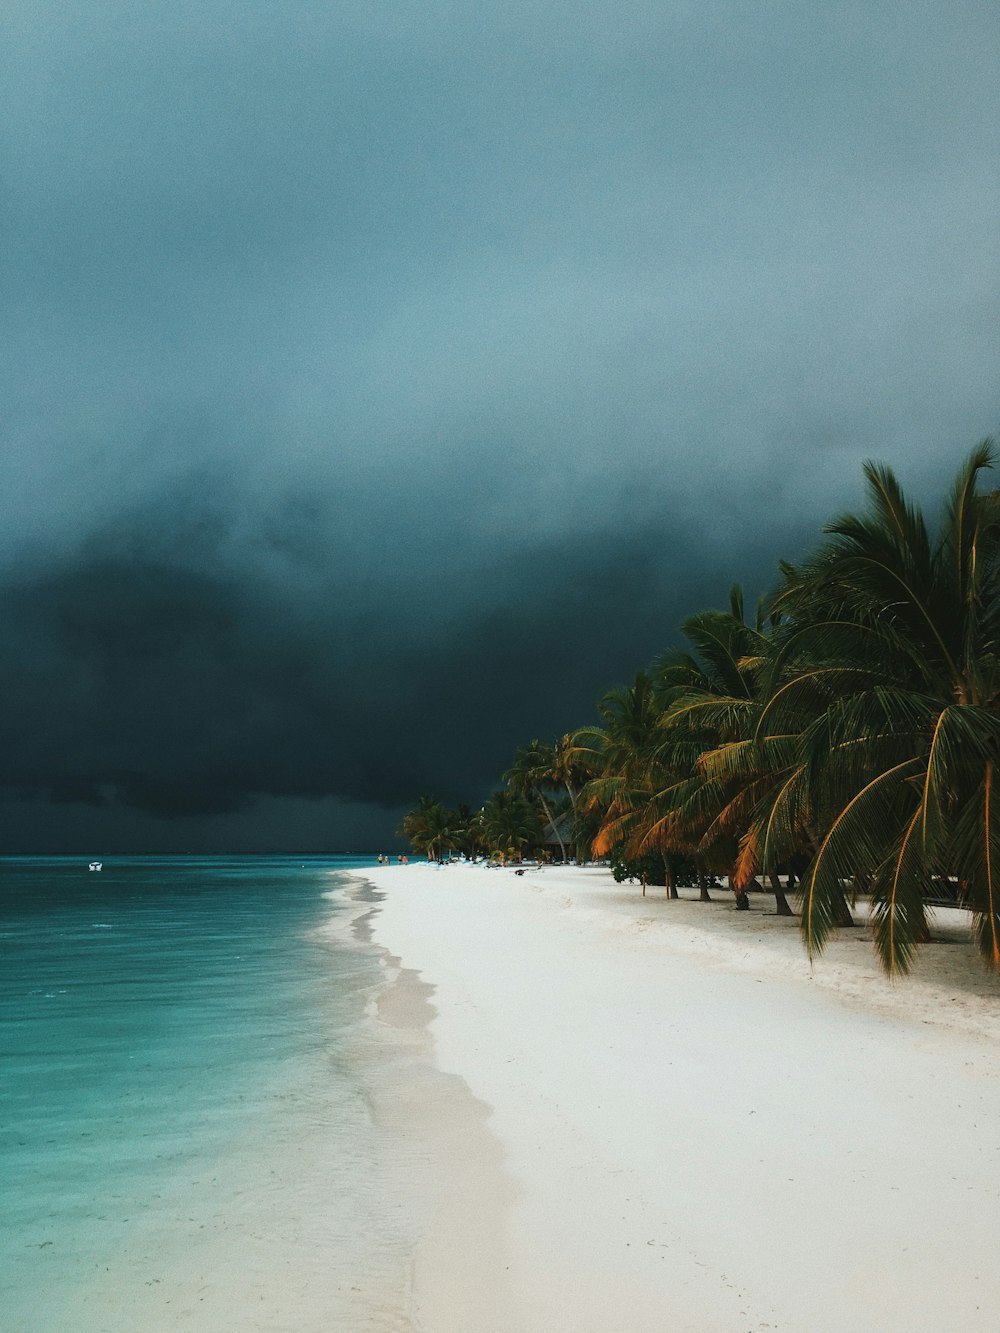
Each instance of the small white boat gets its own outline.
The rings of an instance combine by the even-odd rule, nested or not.
[[[99,861],[90,862],[88,867],[89,871],[101,871],[103,868],[103,863]]]

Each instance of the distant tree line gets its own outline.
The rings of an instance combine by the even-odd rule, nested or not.
[[[811,955],[820,952],[833,927],[852,924],[850,901],[859,894],[870,898],[875,951],[887,973],[907,972],[917,947],[928,938],[928,904],[950,898],[971,908],[978,947],[989,968],[1000,968],[1000,492],[978,488],[995,455],[988,440],[973,450],[960,469],[933,530],[886,466],[865,464],[866,507],[831,521],[814,553],[797,564],[781,563],[779,585],[747,616],[739,584],[732,588],[727,609],[700,611],[681,625],[684,647],[664,653],[598,702],[596,721],[550,744],[534,740],[518,749],[501,788],[477,812],[423,799],[401,827],[416,849],[435,857],[449,849],[514,858],[548,847],[561,859],[608,858],[619,878],[640,878],[675,893],[678,880],[699,885],[704,898],[714,877],[726,877],[739,909],[749,907],[748,890],[769,887],[780,913],[792,913],[786,893],[797,894],[803,938]]]

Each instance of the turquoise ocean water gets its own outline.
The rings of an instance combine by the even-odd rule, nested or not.
[[[370,1003],[381,981],[376,952],[328,929],[332,920],[358,909],[342,895],[346,869],[372,864],[374,857],[193,858],[111,858],[94,874],[83,858],[8,858],[0,862],[0,1209],[6,1234],[0,1252],[0,1324],[6,1333],[89,1333],[93,1330],[359,1329],[406,1328],[406,1266],[419,1212],[387,1176],[373,1090],[385,1076],[386,1054],[370,1036]]]

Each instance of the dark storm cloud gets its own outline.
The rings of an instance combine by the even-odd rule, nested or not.
[[[23,798],[122,807],[164,817],[226,814],[249,807],[261,797],[326,798],[396,807],[430,786],[453,799],[482,796],[527,733],[549,734],[591,717],[597,687],[612,685],[663,644],[680,612],[698,604],[699,589],[687,576],[680,584],[670,555],[648,522],[593,529],[564,544],[522,537],[504,561],[477,573],[474,585],[446,571],[432,576],[420,609],[380,598],[342,569],[323,535],[336,528],[336,516],[306,503],[274,519],[279,530],[297,536],[275,562],[267,521],[260,515],[252,545],[235,531],[237,520],[188,495],[163,497],[157,512],[140,510],[3,589],[8,646],[0,675],[2,697],[18,702],[0,721],[0,783]],[[673,542],[698,546],[698,532],[678,526]]]
[[[266,800],[276,822],[295,800],[401,801],[432,784],[459,794],[487,779],[521,738],[573,724],[600,691],[669,640],[678,616],[741,578],[755,586],[830,513],[857,498],[860,459],[881,456],[926,495],[997,421],[1000,38],[993,4],[522,3],[187,3],[133,7],[114,0],[32,0],[5,13],[0,274],[5,485],[0,547],[7,630],[3,774],[11,790],[91,807],[177,814],[210,839],[243,837]]]

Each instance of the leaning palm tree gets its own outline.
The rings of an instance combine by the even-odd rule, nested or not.
[[[572,734],[565,734],[558,739],[553,748],[554,755],[553,776],[565,789],[573,816],[574,839],[577,861],[586,860],[593,834],[593,821],[587,817],[579,801],[579,792],[592,774],[576,754]]]
[[[731,591],[729,612],[707,611],[691,617],[682,626],[690,650],[673,652],[658,658],[651,676],[653,727],[644,744],[640,783],[630,792],[628,817],[626,854],[641,855],[656,849],[664,856],[680,853],[695,860],[703,900],[708,900],[706,873],[728,873],[738,909],[749,909],[746,887],[750,874],[738,880],[734,874],[741,824],[757,797],[755,784],[738,790],[705,767],[706,756],[720,746],[742,738],[756,715],[753,662],[761,647],[761,629],[753,630],[744,622],[742,593],[737,585]],[[788,910],[775,876],[772,880],[780,910]]]
[[[875,947],[887,972],[906,972],[927,931],[925,903],[937,876],[956,878],[963,898],[974,913],[975,935],[987,965],[1000,969],[1000,496],[977,493],[977,481],[995,458],[989,441],[976,448],[961,468],[936,533],[932,534],[920,510],[908,502],[889,468],[866,463],[867,513],[843,515],[826,528],[830,539],[802,566],[785,568],[785,585],[776,602],[788,619],[778,670],[781,679],[762,712],[756,733],[763,739],[799,732],[799,754],[808,772],[808,798],[818,829],[818,846],[801,883],[803,935],[811,954],[822,950],[846,881],[862,876],[871,890]]]
[[[657,852],[662,859],[669,897],[678,897],[669,861],[671,853],[694,851],[668,826],[676,791],[688,776],[697,750],[690,738],[667,735],[661,728],[663,708],[652,673],[638,672],[631,686],[606,692],[599,706],[604,725],[581,728],[571,738],[575,761],[593,774],[580,795],[583,816],[599,816],[599,825],[591,843],[594,856],[604,856],[617,851],[630,859]]]
[[[591,775],[579,795],[583,811],[600,816],[600,823],[592,844],[593,855],[604,856],[619,843],[630,840],[637,828],[654,779],[650,771],[653,745],[656,740],[659,710],[649,673],[638,672],[631,686],[606,691],[598,706],[602,724],[580,728],[570,736],[567,754],[576,767]]]
[[[657,690],[664,707],[660,723],[664,746],[674,758],[686,757],[687,765],[678,765],[678,780],[660,802],[661,835],[703,860],[707,857],[724,867],[735,893],[737,909],[749,909],[745,883],[737,882],[734,865],[738,849],[732,826],[746,816],[753,792],[733,792],[732,785],[705,768],[705,756],[724,744],[743,739],[755,712],[754,675],[744,664],[760,651],[759,634],[744,623],[742,592],[737,585],[731,590],[729,612],[705,611],[689,617],[681,628],[691,650],[663,655],[656,663]]]
[[[668,731],[691,733],[702,745],[689,781],[673,794],[675,833],[698,838],[697,850],[722,862],[731,848],[732,857],[725,868],[739,908],[749,908],[746,888],[762,873],[769,879],[778,915],[792,915],[778,871],[790,872],[790,861],[808,849],[808,827],[803,793],[805,769],[797,754],[796,735],[761,738],[757,733],[762,707],[773,684],[779,616],[771,612],[764,597],[758,605],[755,627],[745,623],[741,588],[736,584],[731,591],[729,612],[707,611],[689,618],[682,628],[694,652],[659,659],[659,684],[667,701],[661,725]],[[838,912],[838,924],[853,924],[845,899]]]

